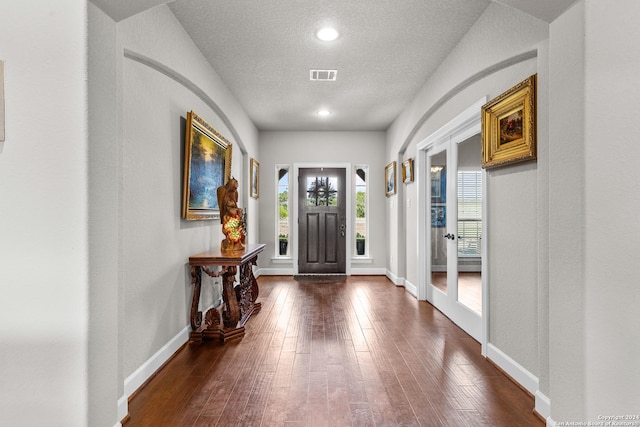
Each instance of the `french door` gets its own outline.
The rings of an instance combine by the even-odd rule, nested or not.
[[[427,182],[425,198],[429,207],[426,227],[429,244],[426,278],[427,284],[427,299],[437,308],[444,313],[476,340],[482,342],[482,305],[483,291],[482,270],[483,256],[482,251],[483,173],[481,167],[481,136],[477,134],[460,141],[452,137],[426,150],[427,167],[426,174]]]

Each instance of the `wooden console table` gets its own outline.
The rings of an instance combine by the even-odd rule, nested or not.
[[[194,342],[202,342],[203,338],[212,337],[218,338],[223,341],[244,336],[244,326],[252,314],[259,312],[262,304],[256,302],[259,291],[256,279],[253,274],[252,266],[256,264],[258,255],[264,248],[266,244],[249,244],[243,252],[231,253],[223,253],[218,249],[207,251],[190,257],[191,275],[194,287],[190,318],[192,330],[189,338]],[[222,276],[223,304],[218,307],[211,308],[203,315],[199,309],[199,305],[203,272],[212,278]],[[234,287],[236,272],[240,267],[240,282],[238,286]],[[213,269],[209,267],[220,267],[220,269]]]

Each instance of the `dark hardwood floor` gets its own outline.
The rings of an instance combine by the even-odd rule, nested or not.
[[[129,401],[130,417],[125,427],[146,426],[288,426],[545,426],[533,413],[534,400],[480,355],[480,345],[429,304],[414,297],[382,276],[352,276],[342,283],[298,283],[288,276],[263,276],[258,279],[263,310],[248,321],[244,338],[224,344],[209,341],[201,345],[188,344]]]

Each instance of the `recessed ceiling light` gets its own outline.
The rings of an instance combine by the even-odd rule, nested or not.
[[[319,110],[317,114],[321,117],[326,117],[330,115],[331,114],[330,111],[326,110]]]
[[[326,27],[321,29],[316,33],[316,35],[320,40],[325,41],[333,41],[335,40],[339,37],[339,33],[333,28],[330,27]]]

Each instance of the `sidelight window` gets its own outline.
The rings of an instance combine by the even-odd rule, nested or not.
[[[276,167],[276,184],[277,188],[276,201],[276,236],[277,234],[275,254],[281,257],[288,257],[290,253],[289,237],[290,235],[290,205],[289,201],[290,183],[289,165],[280,165]]]
[[[367,256],[368,252],[367,236],[368,234],[367,211],[367,166],[357,166],[355,169],[354,184],[355,182],[355,256]]]

